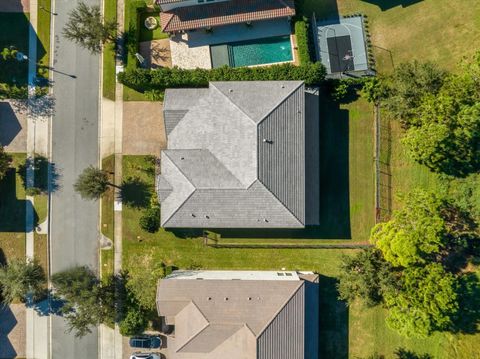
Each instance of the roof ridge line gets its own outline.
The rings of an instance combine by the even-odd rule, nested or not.
[[[305,225],[287,206],[265,185],[258,177],[258,174],[257,177],[256,181],[257,181],[274,197],[280,205],[288,211],[297,221],[303,225]],[[253,186],[253,183],[252,184]]]
[[[304,281],[305,280],[299,279],[299,283],[298,285],[292,293],[282,305],[274,314],[270,320],[267,323],[259,332],[259,334],[255,338],[259,338],[265,331],[270,325],[272,322],[280,313],[291,300],[298,292],[301,287],[304,286]]]
[[[270,114],[271,114],[282,104],[287,100],[289,99],[292,94],[298,90],[301,86],[305,84],[304,81],[298,81],[301,82],[300,85],[295,88],[291,91],[284,97],[264,116],[263,117],[257,124],[258,127]],[[282,82],[295,82],[297,81],[293,81],[286,80]],[[277,81],[280,82],[282,81]]]
[[[210,326],[210,322],[209,321],[206,317],[205,315],[195,303],[193,300],[190,300],[190,303],[194,305],[195,307],[200,313],[206,321],[207,323],[203,328],[190,338],[180,347],[175,350],[175,352],[179,352],[182,349],[189,343],[199,335],[208,327]]]
[[[175,163],[171,157],[170,157],[166,151],[168,151],[168,149],[166,150],[162,150],[162,151],[165,155],[171,162],[179,172],[194,189],[177,208],[164,222],[162,228],[173,216],[185,203],[196,191],[197,189],[193,184]]]
[[[211,86],[212,84],[214,88],[235,107],[243,113],[253,124],[257,126],[257,124],[241,107],[236,104],[225,94],[217,88],[214,84],[215,82],[210,82]],[[238,81],[231,81],[234,82],[240,82]],[[221,82],[222,81],[218,81],[216,82]],[[223,81],[226,82],[230,82],[228,81]]]

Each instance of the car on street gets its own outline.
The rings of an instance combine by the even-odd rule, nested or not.
[[[162,339],[158,336],[150,336],[144,335],[146,336],[138,336],[130,338],[129,345],[130,343],[130,347],[134,348],[151,349],[155,349],[160,348],[162,344]]]
[[[161,357],[159,354],[153,353],[133,353],[130,357],[130,359],[161,359]]]

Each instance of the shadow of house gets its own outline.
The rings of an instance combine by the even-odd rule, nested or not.
[[[319,277],[319,314],[319,335],[318,339],[319,353],[319,358],[342,359],[347,359],[349,356],[349,315],[348,308],[345,302],[338,300],[337,279],[321,275]]]
[[[0,145],[5,146],[9,146],[19,134],[22,130],[22,125],[9,102],[0,102]]]
[[[397,6],[406,7],[410,6],[423,1],[424,0],[362,0],[362,1],[370,3],[376,5],[383,11],[385,11]]]
[[[33,207],[31,202],[24,199],[18,199],[16,192],[16,182],[15,169],[11,168],[0,183],[0,232],[26,232],[26,213],[27,209],[34,214],[34,223],[38,223],[38,216]]]
[[[0,309],[0,358],[13,358],[17,357],[17,353],[15,349],[10,341],[8,337],[9,334],[17,324],[17,321],[9,306],[2,306]]]

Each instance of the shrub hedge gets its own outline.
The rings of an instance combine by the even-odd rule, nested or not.
[[[306,64],[312,62],[312,59],[310,53],[309,39],[307,22],[303,20],[299,20],[295,22],[295,33],[297,42],[298,52],[299,59],[301,64]]]
[[[26,85],[24,86],[18,86],[5,83],[0,83],[0,99],[27,99],[28,97],[28,89]]]
[[[274,65],[266,67],[242,67],[238,68],[224,67],[212,69],[181,69],[177,67],[171,68],[144,69],[138,68],[133,69],[129,68],[124,72],[119,73],[118,78],[121,83],[140,92],[162,91],[167,88],[198,87],[207,87],[210,81],[259,81],[278,80],[282,81],[293,80],[302,80],[308,85],[320,84],[324,79],[326,72],[324,66],[318,62],[314,63],[310,62],[299,66],[295,66],[289,63],[285,64]]]

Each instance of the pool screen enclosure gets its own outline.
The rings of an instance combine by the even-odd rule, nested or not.
[[[354,69],[354,63],[353,58],[351,38],[347,34],[347,36],[332,37],[327,39],[327,42],[329,55],[331,72],[334,73],[338,72],[353,71]]]

